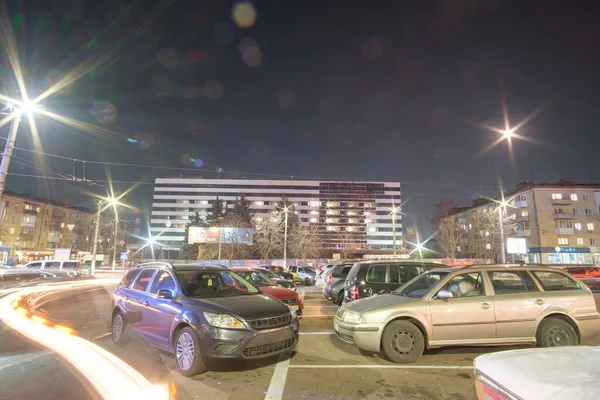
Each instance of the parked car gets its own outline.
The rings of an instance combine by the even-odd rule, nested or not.
[[[447,266],[438,263],[409,260],[375,260],[355,263],[349,273],[345,280],[344,289],[344,302],[348,302],[377,295],[389,293],[393,291],[403,284],[415,277],[429,270],[442,268]]]
[[[81,265],[80,261],[76,260],[40,260],[36,261],[31,261],[24,264],[18,266],[17,268],[29,269],[44,270],[58,270],[71,271],[79,273],[81,270]]]
[[[457,269],[449,268],[429,271],[413,279],[392,293],[345,304],[339,309],[334,319],[334,327],[340,339],[368,351],[378,352],[383,351],[393,362],[404,363],[416,362],[425,349],[453,345],[485,345],[536,344],[541,347],[578,345],[583,337],[600,334],[600,315],[597,310],[592,292],[580,281],[565,272],[554,268],[520,265],[487,265]]]
[[[292,290],[281,287],[275,284],[264,274],[251,268],[239,267],[235,267],[230,269],[255,286],[263,293],[274,297],[281,301],[296,311],[298,315],[301,315],[304,307],[303,301],[298,293]]]
[[[283,279],[290,280],[294,283],[294,278],[292,274],[284,269],[284,268],[280,266],[276,266],[270,265],[268,266],[263,266],[266,268],[272,271],[276,274],[283,278]]]
[[[258,267],[253,267],[252,269],[263,273],[268,276],[273,283],[279,286],[295,291],[297,290],[295,283],[291,280],[284,279],[280,276],[276,274],[272,271],[266,268]]]
[[[208,265],[172,265],[161,261],[139,265],[127,273],[114,292],[112,319],[112,340],[119,345],[127,342],[126,329],[130,325],[150,344],[162,350],[175,354],[179,371],[186,376],[192,376],[206,369],[205,360],[213,358],[222,359],[256,359],[268,357],[294,349],[298,342],[299,320],[294,310],[270,296],[262,294],[258,289],[233,271]]]
[[[321,288],[324,286],[325,282],[325,276],[327,272],[328,271],[335,265],[333,264],[328,264],[317,268],[315,278],[315,287],[317,288]]]
[[[344,294],[344,288],[345,280],[355,262],[346,262],[341,264],[337,264],[326,273],[325,282],[322,292],[323,297],[339,305],[343,304]]]
[[[600,386],[598,382],[600,367],[600,347],[583,346],[570,347],[513,350],[486,354],[476,357],[474,361],[474,368],[476,379],[476,392],[479,400],[544,400],[548,399],[557,400],[593,400],[600,399]]]
[[[0,268],[0,289],[6,289],[26,286],[50,281],[68,281],[81,279],[81,276],[75,273],[68,271],[52,270],[34,270],[10,268]]]
[[[600,267],[590,266],[570,266],[563,269],[577,278],[587,285],[592,291],[596,292],[600,292]]]
[[[313,267],[305,266],[297,266],[293,265],[288,268],[289,272],[296,275],[295,278],[298,281],[308,286],[315,283],[316,272]]]

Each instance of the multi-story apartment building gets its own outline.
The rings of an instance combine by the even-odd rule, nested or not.
[[[506,214],[510,219],[514,228],[512,232],[508,232],[507,237],[525,238],[526,242],[526,254],[508,255],[507,260],[519,259],[532,263],[563,264],[583,264],[600,263],[600,185],[578,184],[575,179],[566,178],[555,184],[537,184],[526,182],[518,184],[515,191],[504,196],[509,205],[506,209]],[[498,202],[477,200],[473,207],[457,210],[453,217],[461,224],[469,220],[469,214],[485,208],[497,208]]]
[[[390,208],[399,206],[401,202],[400,183],[388,182],[303,181],[287,180],[205,179],[191,178],[157,178],[155,184],[150,232],[155,236],[161,233],[160,242],[171,249],[177,249],[183,244],[185,227],[190,216],[197,210],[201,216],[207,216],[216,197],[224,200],[230,208],[236,199],[244,194],[251,203],[251,212],[255,214],[267,213],[273,210],[284,194],[293,205],[301,224],[318,226],[324,249],[350,248],[357,253],[371,251],[392,252],[394,232],[397,236],[396,245],[399,250],[401,246],[402,222],[400,215],[396,215],[395,233]]]
[[[17,253],[20,259],[51,257],[57,248],[69,248],[74,253],[79,251],[84,252],[91,250],[96,216],[95,212],[82,208],[69,206],[68,202],[59,200],[52,202],[34,198],[30,196],[20,196],[6,193],[1,197],[5,203],[4,214],[0,222],[0,252],[7,253]],[[100,233],[108,236],[104,243],[111,238],[114,231],[114,219],[107,216],[102,216]],[[119,224],[121,232],[125,232],[127,228],[126,221]]]

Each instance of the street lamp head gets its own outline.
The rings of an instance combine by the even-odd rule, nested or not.
[[[26,113],[30,113],[36,111],[38,107],[36,103],[32,101],[28,100],[26,100],[19,103],[19,108],[21,112]]]
[[[506,129],[503,134],[503,135],[505,138],[509,138],[513,136],[514,135],[514,131],[511,129]]]
[[[151,245],[155,244],[155,242],[154,238],[150,237],[148,238],[147,239],[147,244],[153,246]]]
[[[118,200],[116,198],[112,197],[111,197],[107,199],[108,203],[112,206],[116,206],[118,204]]]

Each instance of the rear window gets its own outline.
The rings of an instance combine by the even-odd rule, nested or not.
[[[350,282],[354,282],[358,276],[359,272],[360,271],[362,266],[365,266],[365,264],[359,263],[357,263],[351,268],[346,280]]]
[[[332,276],[338,278],[344,278],[348,276],[352,268],[352,265],[339,265],[341,266],[336,266],[332,271]]]
[[[125,275],[119,285],[121,287],[129,287],[129,286],[137,276],[141,270],[139,269],[132,269]]]
[[[75,270],[77,269],[79,264],[76,262],[72,262],[73,261],[69,262],[63,262],[63,266],[62,269],[71,270]]]
[[[557,291],[578,290],[582,289],[577,282],[568,276],[562,273],[555,272],[551,272],[533,271],[533,274],[537,277],[545,291]]]

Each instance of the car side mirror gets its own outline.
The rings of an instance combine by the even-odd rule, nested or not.
[[[172,300],[174,297],[172,290],[164,289],[163,290],[159,290],[157,294],[157,298],[162,299],[168,300]]]
[[[453,293],[445,290],[440,290],[437,294],[436,298],[439,299],[446,299],[453,298]]]

